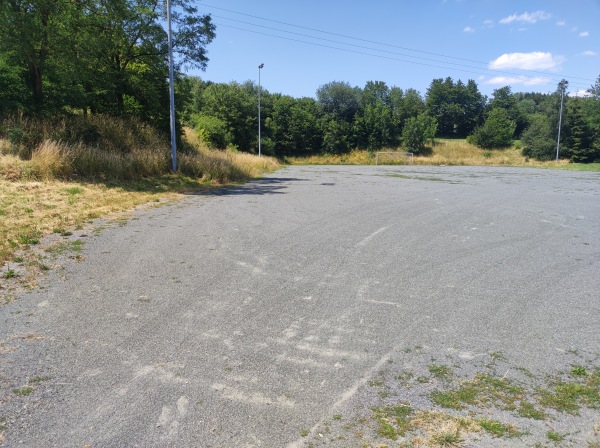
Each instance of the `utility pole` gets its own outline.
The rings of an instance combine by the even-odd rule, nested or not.
[[[259,158],[261,155],[261,105],[260,101],[261,95],[261,84],[260,80],[261,70],[264,66],[264,63],[261,63],[258,67],[259,70],[258,75],[259,75],[258,80],[258,152]]]
[[[171,150],[172,164],[173,173],[177,171],[176,146],[175,108],[174,97],[174,73],[173,62],[172,39],[171,16],[171,5],[170,0],[166,0],[167,4],[168,39],[168,57],[169,69],[170,113]]]
[[[567,81],[563,79],[559,84],[559,87],[561,91],[561,99],[559,116],[558,131],[557,140],[556,157],[556,161],[560,160],[559,159],[559,152],[560,140],[562,120],[563,104],[563,100],[565,91],[568,85],[568,81]]]

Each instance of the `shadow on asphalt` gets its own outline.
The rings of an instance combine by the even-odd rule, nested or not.
[[[279,177],[271,177],[263,179],[254,180],[242,185],[230,187],[224,187],[209,191],[201,191],[190,194],[195,195],[226,196],[248,195],[286,194],[284,191],[287,187],[286,183],[303,181],[307,181],[309,179]]]

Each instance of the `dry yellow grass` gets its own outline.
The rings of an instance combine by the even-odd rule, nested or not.
[[[438,139],[434,146],[423,154],[414,156],[414,165],[458,165],[481,166],[515,166],[548,167],[564,166],[570,163],[566,160],[541,162],[533,159],[528,159],[521,154],[521,150],[515,147],[499,150],[489,150],[481,149],[463,140],[445,139]],[[339,155],[319,155],[304,157],[292,157],[285,160],[290,164],[295,165],[321,164],[326,165],[370,165],[375,164],[375,152],[369,152],[362,150],[354,150],[347,154]],[[408,159],[396,159],[394,163],[401,164],[408,163]],[[384,151],[405,151],[401,148],[389,148]]]
[[[80,145],[71,145],[45,140],[34,149],[30,161],[6,152],[11,147],[4,141],[0,140],[0,207],[0,267],[14,258],[16,252],[36,244],[41,236],[53,232],[70,229],[96,218],[110,216],[115,213],[131,209],[142,204],[180,197],[182,193],[250,179],[280,167],[275,159],[228,151],[212,151],[205,147],[188,131],[190,149],[178,155],[181,174],[170,174],[165,168],[164,150],[134,148],[125,153],[114,150],[100,151]],[[102,172],[118,172],[121,180],[91,179],[73,180],[75,173],[83,171],[88,172],[94,167],[100,167]],[[0,269],[0,286],[6,271]],[[90,164],[87,169],[80,168],[86,164]]]
[[[122,187],[110,187],[103,184],[79,182],[49,181],[16,181],[0,180],[0,253],[0,265],[11,259],[16,250],[35,244],[42,235],[58,230],[73,228],[92,219],[133,208],[141,204],[177,196],[178,192],[166,191],[128,191]]]

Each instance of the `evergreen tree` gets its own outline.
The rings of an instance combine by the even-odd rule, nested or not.
[[[573,162],[584,163],[592,162],[600,158],[600,155],[597,149],[593,147],[594,139],[593,133],[589,126],[583,111],[581,98],[570,99],[564,123],[564,138],[565,156],[568,156]]]

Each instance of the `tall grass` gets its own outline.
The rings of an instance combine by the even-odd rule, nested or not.
[[[418,165],[459,165],[482,166],[521,166],[544,167],[563,167],[570,163],[566,160],[541,162],[529,159],[523,156],[518,146],[499,150],[488,150],[479,148],[462,139],[439,139],[433,146],[428,148],[422,153],[414,155],[413,164]],[[375,152],[370,152],[363,150],[354,150],[346,154],[338,155],[317,155],[305,157],[290,157],[285,160],[288,164],[297,165],[321,164],[342,165],[374,165],[376,158]],[[409,158],[390,158],[384,163],[389,164],[409,164]],[[406,151],[401,148],[387,148],[382,151]]]
[[[187,130],[178,151],[179,173],[172,174],[169,145],[165,137],[150,127],[135,120],[122,120],[109,117],[75,117],[52,120],[33,120],[16,117],[0,122],[0,269],[5,262],[15,259],[16,251],[28,249],[39,236],[61,229],[71,228],[98,217],[130,209],[138,205],[163,199],[211,185],[243,181],[277,169],[279,165],[275,159],[230,151],[214,151],[206,147],[192,130]]]
[[[3,121],[0,130],[2,159],[0,163],[0,176],[8,180],[93,179],[133,180],[167,174],[171,168],[171,156],[167,139],[151,127],[135,119],[119,119],[103,116],[63,118],[59,120],[38,120],[14,117]],[[181,174],[207,181],[220,183],[245,180],[275,169],[279,166],[274,159],[226,151],[211,151],[188,129],[178,152],[178,166]]]

